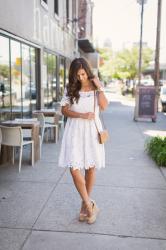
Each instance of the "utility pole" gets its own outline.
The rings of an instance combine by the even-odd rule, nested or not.
[[[143,20],[144,8],[144,4],[148,1],[146,0],[137,0],[137,1],[141,6],[141,22],[140,31],[140,35],[139,50],[139,58],[138,73],[138,85],[142,84],[141,83],[141,79],[142,67],[142,44],[143,28]]]
[[[160,70],[159,62],[160,52],[160,35],[161,19],[161,12],[162,0],[158,0],[158,4],[157,17],[157,27],[156,38],[156,42],[155,59],[155,63],[154,76],[154,80],[157,92],[157,96],[159,93],[159,86]]]

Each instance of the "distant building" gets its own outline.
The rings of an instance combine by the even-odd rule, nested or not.
[[[134,42],[126,41],[128,42],[124,42],[123,45],[123,49],[130,49],[134,47],[135,47],[139,48],[140,44],[139,42]],[[148,47],[148,43],[146,42],[142,42],[142,47],[144,48]]]
[[[93,8],[94,6],[93,1],[89,0],[79,0],[78,3],[78,30],[79,28],[78,37],[78,43],[80,55],[86,58],[90,63],[93,68],[95,74],[98,75],[99,60],[99,56],[97,52],[95,50],[93,43],[93,21],[92,23],[93,15]]]
[[[159,78],[161,82],[162,84],[162,82],[166,84],[166,49],[165,47],[161,47],[160,49],[160,53],[159,62],[160,60],[159,69],[159,74],[160,72]],[[154,78],[155,66],[155,61],[152,61],[149,65],[148,67],[143,73],[146,75],[150,74],[152,78]]]
[[[166,63],[160,63],[159,72],[160,75],[159,76],[160,81],[164,81],[162,82],[166,83]],[[144,75],[151,75],[151,76],[154,80],[155,67],[155,63],[153,62],[151,62],[148,68],[145,70],[144,69],[144,73],[143,71]]]
[[[106,39],[105,40],[103,44],[103,47],[112,49],[112,43],[110,39],[108,38]]]
[[[146,42],[142,42],[142,46],[143,48],[147,48],[148,47],[148,43]],[[134,42],[133,45],[133,47],[140,47],[140,43],[138,42]]]

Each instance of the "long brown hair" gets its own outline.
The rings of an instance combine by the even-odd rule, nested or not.
[[[80,96],[79,93],[79,92],[81,88],[81,82],[78,80],[77,75],[77,74],[80,69],[84,69],[87,74],[89,80],[93,78],[94,76],[90,66],[87,61],[83,58],[75,58],[71,63],[69,71],[69,82],[67,86],[67,97],[68,95],[70,99],[70,103],[73,104],[75,100],[77,104]]]

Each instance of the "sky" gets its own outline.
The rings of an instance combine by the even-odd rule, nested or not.
[[[94,4],[93,21],[93,34],[95,46],[96,45],[102,46],[104,41],[109,39],[112,43],[112,47],[114,50],[118,50],[124,47],[126,47],[134,42],[139,42],[140,38],[141,11],[141,5],[137,3],[137,0],[93,0]],[[157,0],[147,0],[147,2],[144,6],[143,27],[143,41],[148,43],[148,46],[155,50],[156,31],[157,17]],[[162,0],[162,6],[161,39],[161,48],[160,53],[162,60],[166,61],[166,0]]]

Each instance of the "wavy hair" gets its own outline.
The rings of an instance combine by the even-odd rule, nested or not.
[[[80,96],[79,93],[79,92],[81,88],[81,83],[78,79],[77,74],[80,69],[84,69],[87,75],[89,80],[93,78],[94,78],[94,76],[91,68],[87,61],[83,58],[75,58],[71,63],[69,71],[69,82],[67,86],[67,96],[69,96],[71,105],[72,103],[73,105],[75,100],[77,104]]]

